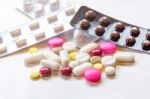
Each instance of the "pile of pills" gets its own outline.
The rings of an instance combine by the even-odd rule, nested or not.
[[[82,42],[81,39],[83,38],[78,39],[78,41],[77,41],[76,37],[79,35],[75,34],[80,31],[76,30],[73,35],[74,39],[71,41],[66,41],[62,38],[60,37],[56,37],[49,40],[48,41],[48,45],[50,49],[46,52],[42,53],[36,53],[32,54],[24,59],[25,64],[28,65],[32,65],[36,63],[39,63],[42,67],[37,71],[35,71],[31,72],[30,77],[33,79],[38,79],[41,77],[50,77],[52,74],[52,72],[58,72],[60,75],[70,77],[72,76],[77,77],[84,77],[85,80],[90,83],[97,83],[101,81],[102,79],[102,75],[104,74],[108,76],[115,76],[117,63],[119,62],[128,63],[132,63],[136,60],[133,54],[125,52],[119,52],[121,53],[116,52],[117,48],[117,47],[114,43],[108,42],[102,42],[100,43],[92,42],[80,48],[77,47],[77,43],[76,42]]]

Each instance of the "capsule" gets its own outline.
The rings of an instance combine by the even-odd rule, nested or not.
[[[102,65],[105,67],[112,66],[116,66],[116,58],[112,56],[104,56],[101,60]]]
[[[90,59],[90,55],[86,53],[82,52],[79,52],[76,57],[76,60],[81,64],[89,61]]]
[[[90,52],[99,46],[98,45],[98,44],[93,42],[93,43],[88,44],[81,48],[80,51],[83,52],[89,53]]]
[[[68,55],[68,51],[66,50],[62,50],[61,52],[60,50],[59,56],[60,54],[61,64],[64,66],[68,66],[69,64],[69,60],[70,62]]]
[[[77,61],[70,61],[69,63],[69,67],[73,68],[79,65],[79,62]]]

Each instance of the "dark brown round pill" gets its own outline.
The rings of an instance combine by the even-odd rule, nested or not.
[[[91,10],[89,12],[88,10],[85,14],[86,19],[89,21],[93,21],[96,17],[96,12],[95,12]]]
[[[107,27],[110,23],[110,19],[107,17],[103,17],[99,19],[99,24],[103,26],[103,27]]]
[[[105,32],[105,31],[104,27],[98,26],[97,26],[95,30],[95,34],[98,36],[102,36]]]
[[[125,25],[123,23],[119,22],[118,22],[115,27],[115,30],[118,32],[123,32],[125,28]]]
[[[88,20],[84,19],[80,21],[80,28],[84,30],[88,30],[90,26],[90,22]]]
[[[146,39],[150,41],[150,33],[149,31],[146,35]]]
[[[129,46],[134,46],[135,42],[136,44],[136,39],[133,37],[129,37],[127,38],[126,39],[126,45]]]
[[[140,33],[140,31],[138,27],[133,27],[130,32],[131,34],[131,36],[136,37],[138,37]]]
[[[117,42],[120,38],[120,33],[116,32],[114,32],[110,35],[110,39],[115,42]]]
[[[143,41],[142,45],[142,49],[146,51],[150,50],[150,41],[146,40],[144,41]]]

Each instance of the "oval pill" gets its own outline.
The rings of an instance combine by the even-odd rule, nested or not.
[[[78,50],[77,49],[77,47],[75,43],[71,41],[72,42],[65,42],[63,45],[63,49],[68,51],[71,52]]]
[[[68,51],[66,50],[62,50],[61,52],[60,50],[59,56],[60,54],[61,64],[64,66],[68,66],[69,65],[69,61],[70,61],[68,57]]]
[[[40,74],[39,71],[35,70],[37,71],[32,71],[30,74],[30,78],[34,80],[39,79],[40,78]]]
[[[98,47],[98,44],[93,42],[94,43],[90,43],[84,46],[79,50],[82,52],[84,52],[88,53],[92,51],[93,50]]]
[[[92,64],[99,63],[100,63],[101,59],[101,57],[97,56],[92,56],[91,58],[90,56],[90,61]]]
[[[88,62],[90,59],[90,55],[86,53],[82,52],[79,52],[76,57],[76,59],[80,64],[83,63]]]
[[[77,53],[76,52],[72,52],[68,54],[69,59],[71,60],[75,60],[76,58]]]
[[[104,56],[103,58],[102,56],[101,62],[104,67],[111,66],[115,66],[116,64],[116,59],[112,56]]]
[[[48,42],[48,46],[51,47],[59,47],[63,45],[64,41],[64,39],[59,37],[57,37],[50,39]]]
[[[70,61],[69,63],[69,67],[73,68],[79,65],[79,62],[75,60],[76,61]]]

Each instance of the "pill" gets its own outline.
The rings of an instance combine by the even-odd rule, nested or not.
[[[27,44],[26,39],[21,39],[17,41],[16,40],[16,44],[18,47],[23,46]]]
[[[21,35],[21,29],[18,29],[11,31],[11,35],[12,37],[16,37],[20,35]]]
[[[45,59],[42,59],[40,62],[41,65],[43,66],[47,66],[51,68],[53,70],[59,70],[60,66],[59,64],[54,61],[49,60]]]
[[[89,68],[85,70],[84,74],[84,78],[89,82],[95,83],[101,80],[101,71],[97,70],[99,69],[91,68]]]
[[[23,7],[23,9],[24,11],[29,13],[30,12],[34,10],[32,9],[34,9],[32,0],[24,0]]]
[[[99,63],[100,63],[101,59],[101,57],[97,56],[92,56],[91,58],[90,56],[90,61],[92,64]]]
[[[126,52],[118,52],[114,54],[114,58],[115,57],[117,61],[122,62],[134,62],[135,61],[135,57],[134,54]]]
[[[120,37],[120,33],[115,31],[111,33],[110,38],[111,40],[115,42],[119,41]]]
[[[109,76],[115,75],[115,71],[116,71],[115,67],[111,66],[107,67],[105,69],[105,73],[108,77]]]
[[[37,41],[45,38],[45,32],[41,32],[36,34],[34,35],[36,36],[34,36]]]
[[[36,18],[41,16],[44,15],[44,8],[43,4],[37,3],[35,6],[34,10],[35,16]]]
[[[70,61],[69,63],[69,67],[73,68],[79,65],[79,62],[75,60],[74,61]]]
[[[32,31],[38,29],[40,26],[38,22],[34,22],[30,24],[29,27]]]
[[[35,71],[31,71],[30,76],[31,79],[36,80],[40,78],[40,75],[39,70],[33,70]]]
[[[3,41],[3,39],[1,35],[0,37],[0,43],[4,42]]]
[[[91,26],[90,21],[89,21],[86,19],[82,19],[80,22],[80,28],[83,30],[88,30],[90,27]]]
[[[50,49],[57,54],[59,54],[60,51],[64,49],[61,47],[53,47],[55,48]]]
[[[75,60],[76,58],[77,53],[76,52],[72,52],[68,54],[69,59],[71,60]]]
[[[40,76],[43,77],[49,77],[51,74],[51,68],[46,66],[45,67],[41,67],[40,70]]]
[[[54,32],[57,33],[61,32],[65,29],[64,28],[63,24],[55,24],[54,27]]]
[[[24,63],[27,65],[29,65],[39,62],[43,59],[44,59],[44,58],[43,54],[39,53],[35,53],[37,54],[33,54],[28,56],[24,59]]]
[[[73,41],[78,45],[79,45],[83,43],[84,43],[85,39],[85,33],[79,30],[75,30],[73,34]]]
[[[53,38],[49,40],[48,41],[48,46],[51,47],[61,47],[63,45],[64,41],[64,39],[59,37],[54,37],[56,38]]]
[[[64,66],[60,68],[60,71],[61,75],[68,76],[70,76],[72,73],[72,68],[71,68],[67,66]]]
[[[105,43],[101,43],[100,45],[101,51],[102,49],[103,54],[114,54],[115,53],[117,48],[116,44],[109,42],[103,42]]]
[[[101,56],[102,55],[102,51],[101,48],[97,48],[93,50],[90,52],[91,57],[92,56]]]
[[[81,52],[77,54],[76,59],[80,64],[83,63],[88,62],[90,59],[90,55],[86,53],[82,52]]]
[[[54,61],[58,63],[60,63],[60,58],[57,54],[50,50],[44,53],[44,57],[49,60]]]
[[[66,50],[62,50],[61,52],[60,50],[59,56],[60,54],[61,64],[64,66],[68,66],[69,65],[69,61],[70,61],[68,57],[68,51]]]
[[[63,45],[63,49],[68,51],[71,52],[78,50],[77,49],[77,47],[75,43],[71,41],[69,42],[65,42]]]
[[[85,62],[87,63],[84,63],[74,68],[73,69],[73,74],[76,76],[82,76],[83,75],[85,70],[88,68],[92,67],[92,64],[89,62]]]
[[[91,10],[90,10],[86,12],[85,15],[86,19],[89,21],[94,21],[94,20],[96,17],[96,12],[95,12]]]
[[[123,23],[119,22],[118,22],[115,27],[115,30],[118,32],[123,32],[125,28],[125,25]]]
[[[95,63],[93,66],[93,68],[99,69],[101,71],[105,70],[104,69],[103,65],[100,63]]]
[[[37,47],[33,47],[29,49],[28,52],[30,54],[38,52],[38,48]]]
[[[101,62],[104,67],[111,66],[115,66],[116,64],[116,58],[112,56],[104,56],[103,58],[102,56]]]
[[[6,52],[7,50],[8,49],[4,46],[2,47],[0,47],[0,53]]]
[[[69,8],[65,9],[65,14],[68,16],[70,16],[74,14],[75,12],[74,8]]]
[[[60,5],[60,4],[59,0],[50,0],[50,9],[53,11],[55,11],[59,9]]]
[[[82,52],[86,52],[87,53],[92,51],[93,50],[98,47],[98,44],[93,42],[94,43],[90,43],[84,46],[79,50]]]
[[[47,19],[49,23],[52,23],[57,21],[57,15],[52,15],[47,18]]]

